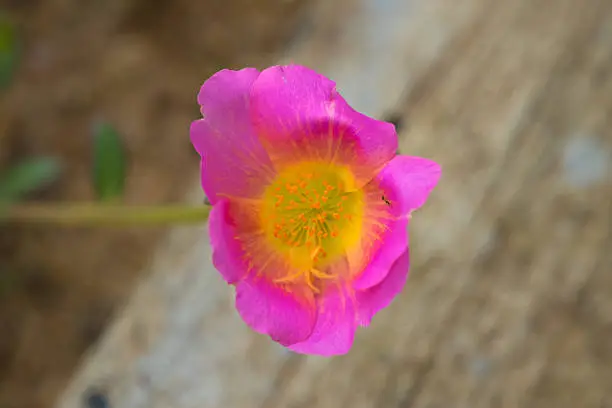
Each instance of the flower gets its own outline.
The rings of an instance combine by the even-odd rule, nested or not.
[[[367,326],[378,311],[387,306],[403,287],[409,271],[408,226],[411,212],[422,206],[441,175],[439,165],[428,159],[397,155],[397,136],[393,125],[370,118],[352,109],[338,93],[333,82],[305,66],[272,66],[260,72],[255,69],[221,70],[204,83],[197,97],[203,118],[192,123],[190,130],[192,143],[201,157],[201,177],[203,190],[212,204],[209,226],[214,265],[226,281],[236,287],[236,307],[241,317],[251,328],[296,352],[329,356],[347,353],[351,349],[357,325]]]

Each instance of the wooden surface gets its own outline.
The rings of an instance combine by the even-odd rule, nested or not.
[[[411,407],[551,407],[612,408],[612,2],[605,0],[477,0],[347,1],[343,4],[319,4],[313,14],[313,25],[282,59],[310,64],[338,81],[340,90],[354,106],[372,115],[400,117],[401,152],[433,158],[443,165],[443,176],[428,205],[415,215],[411,230],[412,268],[408,285],[401,296],[375,318],[370,328],[361,330],[349,355],[330,359],[294,355],[246,329],[232,308],[232,292],[212,270],[205,228],[177,229],[160,249],[148,275],[96,348],[90,352],[58,406],[79,407],[87,390],[98,389],[108,394],[113,407]],[[190,200],[196,203],[202,195],[195,188]]]

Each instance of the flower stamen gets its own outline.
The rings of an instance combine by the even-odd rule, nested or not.
[[[324,163],[309,162],[300,164],[281,172],[264,194],[261,214],[263,226],[272,226],[268,234],[270,245],[284,255],[290,271],[297,271],[287,276],[277,277],[275,281],[281,283],[301,281],[310,287],[319,287],[318,281],[334,279],[335,275],[324,272],[328,264],[346,254],[347,246],[356,245],[359,240],[363,209],[363,193],[353,187],[354,180],[352,174],[343,168]],[[284,206],[279,203],[289,203]]]

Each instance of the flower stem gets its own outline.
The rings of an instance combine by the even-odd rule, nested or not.
[[[12,205],[0,210],[0,222],[48,224],[75,226],[155,226],[175,224],[190,224],[207,222],[211,207],[206,205],[196,207],[179,205],[161,206],[126,206],[122,205],[90,203],[82,204],[20,204]]]

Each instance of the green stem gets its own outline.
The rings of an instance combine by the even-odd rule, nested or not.
[[[211,207],[206,205],[196,207],[192,206],[173,205],[167,206],[128,206],[108,204],[86,203],[88,204],[20,204],[12,205],[0,210],[0,222],[49,224],[79,226],[155,226],[173,224],[189,224],[202,223],[207,222]]]

